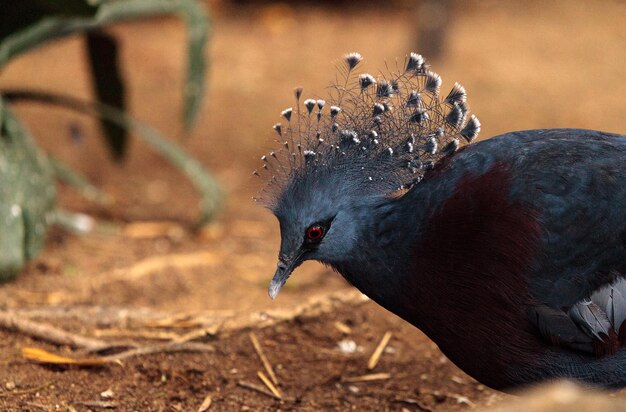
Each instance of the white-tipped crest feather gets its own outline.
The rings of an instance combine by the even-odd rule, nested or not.
[[[389,191],[417,184],[439,159],[456,151],[462,142],[472,142],[480,131],[480,123],[474,115],[468,116],[466,90],[457,82],[445,98],[438,96],[442,81],[439,75],[431,71],[421,55],[411,52],[402,68],[386,72],[376,78],[367,72],[355,73],[362,63],[362,57],[358,52],[344,55],[344,66],[340,66],[340,80],[330,86],[330,96],[324,100],[307,99],[300,103],[301,89],[296,89],[296,106],[281,111],[281,116],[287,121],[286,125],[274,124],[281,149],[271,153],[271,158],[265,157],[263,174],[272,176],[259,199],[271,206],[280,195],[285,185],[294,184],[294,179],[305,179],[309,171],[323,168],[349,174],[348,179],[363,179],[371,190]],[[328,101],[329,111],[323,110]]]

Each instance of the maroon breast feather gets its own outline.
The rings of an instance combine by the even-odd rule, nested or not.
[[[537,251],[541,232],[536,210],[509,199],[512,177],[506,163],[497,162],[483,175],[467,174],[460,179],[452,195],[441,204],[428,220],[424,234],[416,246],[408,288],[418,292],[419,299],[413,301],[415,313],[428,318],[427,322],[414,321],[437,343],[447,356],[472,375],[494,387],[507,386],[506,371],[517,364],[532,367],[547,349],[525,317],[525,305],[531,301],[528,290],[528,269]],[[446,166],[435,173],[446,173]]]

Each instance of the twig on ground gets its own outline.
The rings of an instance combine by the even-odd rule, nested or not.
[[[277,398],[282,399],[282,396],[278,389],[273,384],[262,371],[258,371],[257,374],[260,379]]]
[[[161,340],[166,341],[178,339],[182,336],[173,332],[160,331],[132,330],[124,329],[113,328],[109,329],[97,329],[92,333],[97,337],[113,337],[118,338],[122,337],[127,338],[137,338],[151,340]]]
[[[204,340],[208,338],[214,338],[218,330],[221,325],[215,325],[208,328],[202,328],[191,331],[174,339],[172,342],[183,343],[195,340]]]
[[[271,397],[276,399],[280,399],[275,395],[271,392],[263,387],[257,385],[249,382],[243,381],[239,381],[237,382],[238,386],[239,386],[244,388],[253,390]]]
[[[410,405],[414,405],[419,409],[426,412],[432,412],[432,409],[425,405],[424,403],[417,399],[409,398],[395,398],[394,402],[410,404]]]
[[[80,404],[91,409],[91,408],[98,409],[115,409],[120,405],[116,402],[110,401],[105,401],[95,400],[97,401],[92,401],[80,402]]]
[[[30,407],[35,408],[41,409],[45,411],[49,410],[50,409],[46,406],[40,403],[34,402],[26,402],[26,405]]]
[[[386,380],[391,378],[391,374],[387,373],[378,373],[374,374],[369,374],[360,376],[352,377],[345,377],[341,379],[344,382],[349,383],[364,382],[382,380]]]
[[[101,358],[94,357],[90,358],[71,358],[55,354],[39,348],[25,347],[21,350],[22,358],[45,364],[68,365],[74,365],[86,367],[89,366],[103,366],[109,362],[108,360]]]
[[[45,388],[53,384],[55,382],[51,381],[46,382],[46,383],[36,386],[30,388],[20,389],[13,390],[0,393],[0,398],[5,397],[7,397],[15,395],[19,395],[36,392],[40,391]]]
[[[370,370],[374,369],[378,362],[384,350],[392,336],[391,332],[387,331],[384,335],[380,342],[371,356],[368,362],[367,368]]]
[[[473,408],[476,406],[468,397],[458,394],[451,393],[445,395],[449,397],[450,398],[455,399],[457,404],[462,404]]]
[[[204,399],[202,403],[197,410],[197,412],[204,412],[208,411],[212,404],[212,399],[210,395],[207,395]]]
[[[192,342],[183,342],[173,341],[171,342],[161,343],[153,345],[139,347],[115,354],[103,357],[103,359],[113,362],[119,361],[136,356],[140,356],[158,353],[185,352],[212,352],[216,349],[208,344]]]
[[[35,318],[40,319],[54,320],[61,319],[74,319],[86,324],[126,325],[130,323],[145,323],[162,319],[167,315],[167,313],[153,310],[146,308],[132,308],[109,306],[103,306],[97,305],[93,306],[62,304],[55,304],[57,305],[32,307],[19,309],[12,309],[12,313],[19,317],[31,319]]]
[[[268,373],[274,385],[278,385],[278,381],[273,369],[270,363],[266,357],[264,353],[256,335],[254,332],[250,332],[249,337],[252,343],[257,354],[262,362],[264,367]]]
[[[34,309],[18,309],[11,312],[22,318],[63,319],[70,318],[75,319],[85,325],[92,325],[105,324],[126,327],[130,324],[137,324],[143,327],[168,328],[196,328],[200,327],[211,328],[219,325],[219,333],[228,333],[248,329],[260,329],[291,320],[298,317],[313,318],[328,313],[332,313],[339,307],[346,305],[355,307],[370,301],[366,296],[355,290],[342,290],[314,296],[302,304],[292,308],[251,312],[239,312],[231,310],[217,310],[194,313],[181,313],[170,315],[162,312],[139,308],[130,309],[121,307],[86,306],[82,305],[72,306],[66,301],[64,307],[54,306],[47,306]],[[106,277],[106,273],[97,276]]]
[[[158,344],[139,347],[111,355],[99,357],[85,358],[73,358],[62,356],[37,348],[23,348],[22,353],[23,357],[40,363],[85,366],[102,366],[109,363],[121,363],[121,361],[132,357],[148,355],[158,353],[185,352],[210,352],[214,351],[214,347],[210,345],[193,342],[184,342],[172,341]]]
[[[344,323],[340,321],[335,321],[333,324],[335,327],[337,329],[342,333],[346,335],[348,335],[352,333],[352,329],[347,325]]]
[[[166,329],[172,328],[181,329],[196,329],[201,327],[208,331],[212,334],[216,334],[222,327],[225,320],[231,318],[237,314],[234,310],[213,310],[193,313],[188,312],[176,313],[165,316],[162,314],[151,314],[151,316],[142,318],[135,315],[132,320],[137,323],[140,323],[143,327]]]
[[[37,339],[58,345],[66,345],[78,349],[82,349],[94,353],[117,348],[126,348],[134,346],[127,343],[110,342],[89,338],[65,331],[50,325],[18,317],[13,313],[6,311],[0,311],[0,327],[12,331],[16,331]]]
[[[177,333],[164,331],[121,329],[98,329],[94,331],[94,336],[117,337],[125,337],[167,341],[185,342],[195,340],[200,340],[215,336],[220,325],[215,325],[211,327],[196,329],[182,335]]]

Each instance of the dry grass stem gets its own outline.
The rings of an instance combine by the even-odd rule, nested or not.
[[[265,388],[249,382],[243,381],[239,381],[237,382],[238,386],[239,386],[244,388],[253,390],[271,397],[276,399],[280,399],[274,394],[270,391],[266,389]]]
[[[21,350],[23,358],[40,363],[47,364],[69,365],[86,366],[102,366],[113,361],[105,358],[94,357],[90,358],[71,358],[55,354],[39,348],[26,347]]]
[[[367,369],[371,370],[375,368],[384,350],[392,336],[391,332],[387,331],[384,335],[380,342],[371,356],[368,362]]]
[[[119,405],[119,403],[111,401],[106,401],[94,400],[96,401],[92,401],[80,402],[80,404],[88,408],[93,409],[117,409]]]
[[[266,357],[263,351],[256,335],[254,332],[250,332],[249,337],[252,343],[257,354],[262,362],[264,367],[268,373],[274,385],[278,385],[278,381],[276,376],[270,363]]]
[[[38,392],[48,387],[54,383],[53,381],[50,381],[43,384],[36,386],[28,388],[20,389],[15,389],[10,391],[2,392],[0,394],[0,398],[16,395],[14,396],[30,393]]]
[[[183,342],[173,341],[152,345],[139,347],[115,354],[103,357],[101,358],[113,362],[121,361],[128,358],[136,356],[143,356],[158,353],[187,352],[212,352],[216,349],[208,344],[192,342]]]
[[[118,329],[97,329],[92,333],[97,337],[137,338],[151,340],[166,340],[164,341],[180,339],[181,335],[172,332],[158,331],[132,330]]]
[[[83,366],[101,366],[110,363],[121,363],[122,360],[136,356],[143,356],[158,353],[185,352],[210,352],[214,351],[214,347],[206,344],[191,342],[186,342],[173,341],[135,348],[111,355],[99,357],[83,358],[71,358],[59,355],[37,348],[22,348],[22,356],[27,359],[46,364],[59,364]]]
[[[347,325],[344,323],[339,321],[335,321],[333,324],[335,328],[339,330],[342,333],[348,335],[352,333],[352,329]]]
[[[5,311],[0,311],[0,327],[12,331],[16,331],[31,337],[57,345],[69,346],[73,348],[86,350],[93,353],[120,347],[127,348],[132,345],[125,343],[108,342],[79,335],[60,329],[50,325],[18,317],[14,313]]]
[[[369,374],[360,376],[352,377],[346,377],[341,380],[344,382],[349,383],[364,382],[382,380],[386,380],[391,378],[391,374],[387,373],[378,373],[374,374]]]
[[[282,396],[280,392],[261,370],[256,373],[261,380],[277,398],[282,399]]]
[[[197,412],[205,412],[209,410],[212,404],[212,399],[210,395],[207,395],[204,399],[202,403],[197,410]]]
[[[214,337],[219,329],[219,324],[212,327],[197,329],[180,336],[173,340],[174,342],[181,343],[187,342],[195,340],[203,340],[207,338]]]
[[[148,319],[143,322],[143,325],[147,327],[158,328],[187,328],[210,327],[219,328],[224,321],[224,320],[235,316],[236,312],[232,310],[215,310],[199,313],[179,313],[159,319]]]
[[[130,311],[122,308],[110,307],[87,307],[83,305],[75,305],[76,297],[64,299],[65,306],[54,305],[41,307],[34,309],[20,309],[10,312],[21,318],[64,319],[70,318],[78,320],[84,326],[92,325],[94,329],[100,324],[115,325],[121,329],[126,328],[130,324],[137,324],[144,328],[189,328],[193,329],[201,327],[207,328],[218,327],[220,332],[235,332],[245,329],[253,329],[257,330],[283,322],[292,320],[297,317],[314,318],[327,313],[332,313],[339,307],[347,305],[353,307],[357,307],[369,301],[367,297],[357,290],[343,290],[329,293],[325,293],[311,297],[301,304],[292,308],[257,311],[250,313],[231,310],[213,310],[209,311],[177,313],[170,315],[144,308]],[[106,277],[109,273],[103,273],[97,277]]]

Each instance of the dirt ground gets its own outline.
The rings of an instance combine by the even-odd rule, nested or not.
[[[65,111],[21,103],[16,109],[46,150],[78,169],[113,197],[115,203],[108,209],[86,201],[74,189],[59,186],[61,206],[95,216],[100,223],[92,233],[80,236],[56,228],[50,231],[45,251],[15,280],[0,287],[0,307],[27,319],[41,321],[87,337],[147,344],[165,336],[182,336],[203,327],[211,330],[202,340],[204,352],[163,353],[141,356],[97,367],[44,366],[21,357],[23,347],[38,347],[64,356],[86,356],[82,351],[50,344],[0,329],[0,410],[45,410],[196,411],[208,396],[211,411],[252,410],[465,410],[508,401],[510,397],[484,387],[453,366],[423,334],[372,303],[357,298],[341,277],[314,263],[307,263],[291,278],[275,302],[267,298],[267,285],[274,270],[279,238],[278,227],[271,214],[250,200],[262,183],[250,176],[259,156],[271,146],[271,128],[281,110],[291,104],[294,86],[323,97],[325,85],[334,78],[334,66],[344,52],[361,51],[371,71],[417,48],[416,14],[406,5],[363,7],[308,3],[297,8],[283,4],[264,4],[236,10],[214,3],[214,34],[208,54],[211,60],[209,91],[199,124],[187,138],[180,125],[184,29],[174,18],[118,25],[110,30],[121,39],[131,113],[176,139],[213,171],[227,195],[219,219],[200,233],[190,233],[198,201],[191,184],[136,138],[131,145],[127,163],[120,166],[109,162],[103,150],[96,121]],[[517,2],[475,1],[457,7],[448,26],[444,54],[433,64],[447,87],[459,80],[468,90],[470,105],[483,124],[482,138],[508,131],[544,127],[578,127],[625,133],[626,4],[622,2]],[[18,59],[0,74],[0,87],[42,88],[91,98],[81,39],[73,38],[52,44]],[[283,401],[246,387],[246,382],[262,386],[256,372],[264,370],[248,334],[254,330],[276,374]],[[368,359],[387,330],[393,335],[376,368],[367,370]],[[84,137],[79,141],[70,139],[69,127],[79,127]],[[377,373],[379,380],[354,382],[355,377]],[[309,301],[326,302],[320,309]],[[156,231],[144,222],[157,222]]]

